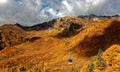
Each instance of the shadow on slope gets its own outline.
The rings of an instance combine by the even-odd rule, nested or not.
[[[88,38],[86,38],[79,44],[78,49],[80,50],[84,50],[83,56],[84,55],[89,57],[90,56],[96,55],[95,54],[99,51],[97,50],[102,49],[104,51],[112,45],[116,44],[120,44],[120,22],[118,21],[113,21],[110,25],[109,27],[108,25],[108,27],[104,29],[104,33],[102,35],[98,36],[93,35],[90,39]]]
[[[58,38],[64,38],[73,36],[77,34],[81,31],[82,31],[85,26],[85,25],[82,19],[71,16],[65,16],[67,17],[59,18],[58,18],[54,26],[53,27],[54,30],[51,32],[52,36],[54,36]]]
[[[34,37],[30,38],[26,38],[25,41],[33,42],[41,38],[42,37]]]

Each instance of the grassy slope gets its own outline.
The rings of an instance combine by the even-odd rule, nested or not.
[[[61,39],[54,37],[49,36],[48,30],[40,31],[36,31],[26,32],[30,35],[27,37],[31,37],[32,34],[34,38],[35,36],[43,37],[32,42],[28,42],[14,46],[15,47],[8,47],[4,49],[0,52],[0,71],[4,72],[4,71],[8,72],[15,71],[20,71],[20,69],[25,69],[26,71],[30,71],[34,72],[39,71],[45,72],[46,71],[52,72],[56,72],[60,71],[63,72],[80,71],[81,68],[89,63],[89,59],[91,55],[92,55],[95,54],[98,49],[96,48],[101,46],[100,45],[100,44],[95,45],[94,46],[94,42],[93,38],[97,39],[98,41],[96,42],[99,42],[100,39],[95,37],[103,36],[102,35],[104,36],[105,29],[109,27],[111,25],[112,21],[112,20],[107,19],[99,22],[88,22],[93,24],[87,27],[82,31],[76,35],[68,38],[63,38]],[[73,63],[72,65],[68,65],[67,59],[71,56],[73,59]],[[67,53],[70,51],[72,51],[72,54],[70,55]],[[89,47],[91,42],[92,45],[91,46],[92,48]],[[106,51],[106,47],[108,47],[107,45],[105,48]],[[90,55],[89,57],[88,52]],[[93,54],[92,53],[93,51]]]

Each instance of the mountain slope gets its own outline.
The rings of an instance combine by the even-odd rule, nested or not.
[[[21,71],[42,72],[83,72],[89,71],[89,68],[86,67],[91,63],[91,57],[94,57],[94,55],[96,59],[99,59],[99,51],[97,50],[101,49],[103,52],[107,50],[111,46],[115,44],[120,44],[120,20],[107,19],[99,20],[101,21],[96,21],[90,20],[86,21],[86,19],[76,18],[70,17],[64,18],[61,19],[63,20],[58,19],[56,23],[51,27],[53,28],[49,30],[49,29],[40,30],[24,31],[27,35],[26,37],[31,39],[32,38],[38,38],[32,41],[28,40],[28,41],[21,44],[9,47],[9,46],[0,51],[0,71],[5,72],[13,72],[11,71],[17,72]],[[70,36],[66,36],[64,32],[67,32],[65,31],[59,31],[61,25],[67,29],[67,31],[71,33]],[[71,26],[71,22],[75,24],[76,25],[83,24],[82,26],[82,31],[80,26],[77,30],[72,27],[69,26]],[[96,66],[96,68],[91,69],[97,71],[103,71],[103,72],[109,68],[105,68],[102,70]],[[68,58],[72,58],[73,60],[72,64],[68,64]],[[100,59],[106,60],[106,58],[102,58],[100,52]],[[61,33],[60,37],[56,36],[60,33]],[[73,31],[71,32],[71,28],[72,28]],[[77,31],[77,33],[73,33]],[[108,66],[107,64],[105,67]],[[65,27],[68,26],[67,28]],[[97,54],[98,52],[98,56]],[[96,61],[95,64],[96,65]]]
[[[0,29],[0,50],[4,48],[4,47],[16,45],[21,43],[25,41],[25,38],[27,35],[24,30],[19,27],[15,25],[6,24],[6,25],[1,26]]]

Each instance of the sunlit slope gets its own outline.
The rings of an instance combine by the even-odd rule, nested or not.
[[[91,56],[97,53],[98,50],[101,49],[104,51],[105,50],[110,46],[114,44],[120,44],[120,21],[114,21],[107,19],[109,20],[104,20],[100,22],[99,22],[96,24],[89,27],[83,31],[79,33],[79,34],[72,38],[71,42],[72,44],[71,46],[75,47],[76,52],[77,52],[83,55],[90,56]]]
[[[98,21],[95,21],[91,20],[85,21],[85,19],[81,19],[72,17],[67,17],[69,18],[62,18],[62,20],[59,19],[54,26],[50,30],[48,29],[36,31],[25,31],[27,34],[27,38],[33,39],[33,41],[31,40],[29,40],[21,44],[9,47],[7,47],[0,51],[0,71],[5,72],[10,72],[14,71],[17,72],[21,71],[44,72],[80,72],[82,67],[83,70],[81,71],[86,72],[86,68],[87,66],[90,62],[90,60],[93,55],[97,56],[98,51],[100,48],[103,52],[104,51],[114,44],[120,44],[120,21],[116,20],[115,21],[111,19],[106,19]],[[73,60],[72,65],[68,64],[68,58],[72,58]],[[78,24],[79,28],[75,28]],[[62,24],[62,28],[61,26]]]

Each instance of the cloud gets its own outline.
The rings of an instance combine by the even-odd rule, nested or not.
[[[75,1],[71,0],[7,0],[7,3],[1,4],[0,7],[0,25],[7,23],[16,24],[14,23],[19,23],[23,25],[28,25],[30,26],[35,24],[40,23],[51,20],[58,17],[70,16],[74,16],[90,14],[103,15],[111,15],[120,14],[120,0],[73,0]]]

